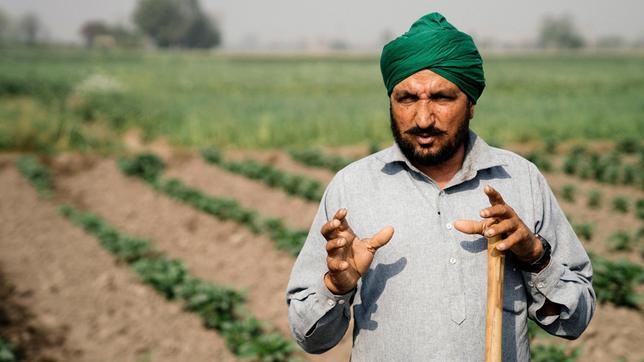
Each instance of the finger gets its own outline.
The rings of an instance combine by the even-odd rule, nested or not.
[[[356,237],[356,236],[350,226],[346,217],[348,213],[347,209],[342,208],[336,214],[335,219],[340,221],[340,225],[337,229],[337,236],[345,238],[349,243],[353,241]]]
[[[334,219],[342,220],[346,217],[347,213],[347,209],[346,208],[342,208],[338,210],[334,216]]]
[[[392,226],[387,226],[381,230],[370,239],[366,240],[367,245],[371,250],[375,252],[375,251],[389,242],[393,236],[394,230]]]
[[[485,237],[491,238],[492,237],[505,234],[509,235],[515,232],[517,228],[516,220],[512,219],[505,219],[496,224],[491,225],[485,229],[484,233]]]
[[[348,245],[347,241],[343,238],[339,238],[330,240],[326,244],[326,249],[328,256],[334,257],[338,257],[344,260],[345,250],[347,245]]]
[[[349,263],[343,260],[335,258],[329,257],[327,257],[327,266],[330,272],[333,273],[337,273],[342,272],[348,269],[349,265]]]
[[[482,235],[485,229],[486,225],[486,221],[484,220],[479,221],[471,220],[457,220],[453,222],[454,228],[463,233],[468,234],[480,234]]]
[[[505,204],[505,202],[502,197],[501,194],[489,185],[485,185],[484,191],[488,197],[489,201],[491,205],[496,205]]]
[[[321,233],[325,238],[327,240],[331,240],[335,238],[337,230],[341,223],[338,219],[333,219],[323,225],[321,229]]]
[[[521,241],[521,237],[520,233],[515,232],[499,242],[496,245],[497,250],[503,251],[511,248],[515,245]]]
[[[515,248],[512,250],[518,254],[524,254],[532,249],[532,233],[526,229],[522,228],[517,230],[508,236],[496,245],[498,250],[506,250],[511,248]]]
[[[480,215],[483,218],[493,218],[506,219],[511,218],[514,214],[513,210],[509,206],[505,204],[498,204],[493,206],[492,206],[485,209],[481,210]]]

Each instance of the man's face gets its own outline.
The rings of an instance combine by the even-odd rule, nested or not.
[[[429,70],[422,70],[407,78],[395,86],[390,97],[391,107],[390,111],[392,132],[396,141],[403,153],[413,164],[423,166],[433,166],[438,165],[452,158],[466,141],[469,127],[469,120],[473,117],[474,107],[468,100],[466,95],[452,82]]]

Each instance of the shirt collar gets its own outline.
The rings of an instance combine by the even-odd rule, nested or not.
[[[467,146],[464,160],[461,168],[454,176],[452,180],[447,186],[447,188],[469,180],[475,177],[478,171],[494,167],[507,165],[504,159],[498,157],[498,153],[495,153],[493,148],[486,143],[483,139],[476,135],[473,131],[469,130]],[[394,142],[394,145],[380,155],[380,159],[387,164],[394,163],[402,163],[406,164],[408,168],[422,174],[422,172],[412,165],[410,161],[404,156],[397,143]]]

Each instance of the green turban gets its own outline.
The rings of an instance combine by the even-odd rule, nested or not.
[[[414,23],[406,33],[385,45],[382,52],[380,63],[383,79],[389,96],[398,83],[420,70],[429,69],[457,85],[468,97],[474,104],[478,100],[485,86],[484,74],[482,64],[482,59],[471,37],[455,28],[440,13],[432,13],[422,17]]]

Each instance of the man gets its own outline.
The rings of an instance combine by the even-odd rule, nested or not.
[[[592,272],[589,259],[541,174],[533,164],[510,152],[490,147],[468,128],[476,103],[485,85],[481,59],[472,38],[451,26],[442,15],[435,13],[420,18],[405,34],[384,46],[380,67],[390,100],[391,126],[395,141],[394,146],[355,162],[339,172],[329,184],[305,244],[293,268],[287,292],[290,322],[295,340],[309,353],[322,353],[337,344],[348,329],[352,305],[354,322],[352,361],[480,361],[484,360],[487,242],[484,236],[502,236],[497,249],[506,251],[503,314],[503,360],[508,361],[529,361],[527,318],[533,319],[549,333],[574,340],[587,326],[595,308],[595,296],[591,284]]]

